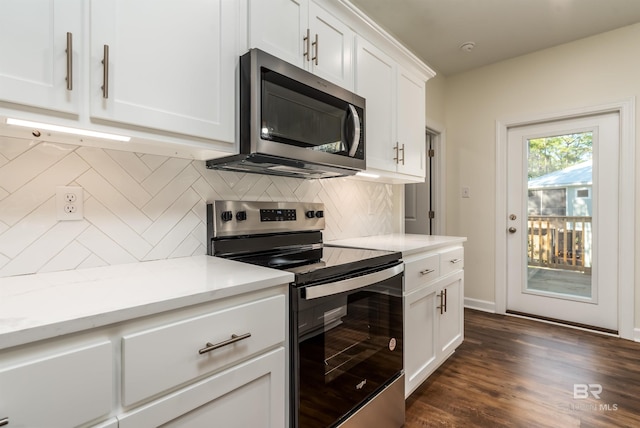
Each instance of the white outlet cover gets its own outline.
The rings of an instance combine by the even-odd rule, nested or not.
[[[82,187],[74,186],[58,186],[56,189],[56,208],[57,218],[59,221],[76,220],[81,220],[84,218],[83,211],[83,205],[84,199]],[[71,202],[67,199],[74,199],[73,197],[69,198],[69,194],[75,196],[75,201]]]

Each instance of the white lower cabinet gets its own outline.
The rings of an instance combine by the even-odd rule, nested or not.
[[[34,427],[61,428],[76,427],[101,419],[106,419],[113,406],[113,349],[110,341],[103,340],[75,344],[53,345],[49,347],[37,347],[17,351],[9,350],[0,354],[0,421],[6,419],[7,427]]]
[[[405,258],[405,282],[404,305],[405,336],[404,341],[405,396],[406,398],[417,388],[449,357],[462,342],[464,337],[464,294],[463,247],[453,247]]]
[[[256,358],[233,367],[123,415],[119,417],[119,428],[168,427],[194,428],[218,426],[228,428],[262,427],[277,428],[286,427],[285,406],[286,389],[285,382],[285,349],[281,347]]]
[[[49,428],[206,427],[242,428],[247,427],[283,428],[288,425],[287,350],[287,284],[267,289],[202,303],[48,340],[0,350],[0,426],[23,428]]]

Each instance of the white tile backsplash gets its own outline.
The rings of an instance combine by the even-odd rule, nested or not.
[[[345,178],[322,180],[308,180],[207,170],[204,162],[130,152],[37,141],[0,136],[0,277],[181,257],[206,253],[206,203],[219,199],[243,200],[324,202],[326,214],[325,240],[393,233],[393,186]],[[80,221],[57,221],[55,207],[56,186],[81,186],[84,190],[84,219]]]

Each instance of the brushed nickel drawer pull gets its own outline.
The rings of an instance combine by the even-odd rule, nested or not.
[[[436,271],[434,270],[436,269],[427,269],[420,272],[421,275],[425,275],[429,274]]]
[[[450,263],[454,264],[458,263],[462,261],[462,259],[459,259],[458,258],[450,260]]]
[[[109,45],[105,44],[103,50],[103,58],[102,62],[103,66],[103,86],[101,87],[103,94],[103,98],[108,99],[109,95]]]
[[[446,314],[447,310],[447,288],[443,289],[444,297],[444,311]]]
[[[67,90],[71,91],[73,88],[73,49],[72,45],[74,44],[72,40],[73,36],[71,32],[67,32],[66,41],[66,69],[67,67],[66,86]]]
[[[206,343],[206,347],[199,350],[199,354],[203,354],[220,348],[251,337],[251,333],[246,333],[241,335],[232,334],[230,339],[220,342],[216,344],[213,344],[209,342]]]
[[[5,417],[0,419],[0,426],[5,426],[9,424],[9,418],[7,417]]]

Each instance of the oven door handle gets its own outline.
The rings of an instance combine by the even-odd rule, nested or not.
[[[401,263],[393,267],[384,270],[369,274],[321,285],[306,287],[305,292],[304,299],[309,300],[333,295],[348,291],[354,290],[374,284],[396,276],[404,271],[404,264]]]

